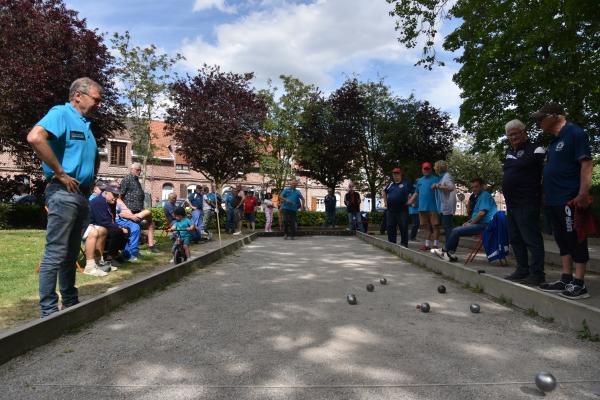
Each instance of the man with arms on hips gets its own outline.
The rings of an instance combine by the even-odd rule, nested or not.
[[[509,144],[509,148],[503,167],[503,174],[502,191],[506,201],[507,209],[507,220],[509,239],[516,262],[516,270],[504,278],[511,281],[537,286],[545,281],[544,264],[544,244],[541,231],[540,220],[542,184],[542,173],[545,156],[545,150],[529,140],[524,124],[519,120],[511,120],[505,126],[505,130]]]
[[[415,192],[409,200],[409,204],[417,202],[419,214],[420,225],[423,229],[426,240],[424,244],[420,249],[422,251],[429,251],[432,245],[435,248],[439,247],[439,226],[440,222],[438,206],[436,200],[434,189],[431,189],[433,185],[439,182],[439,178],[432,173],[432,168],[429,162],[422,163],[422,177],[419,178],[415,186]]]
[[[348,191],[344,198],[344,204],[346,205],[348,218],[348,230],[356,230],[357,227],[359,231],[363,231],[361,222],[360,207],[361,199],[359,193],[355,191],[355,187],[354,183],[350,182],[348,186]]]
[[[471,183],[472,196],[475,196],[476,198],[470,219],[461,226],[454,228],[448,240],[444,245],[443,249],[432,249],[431,252],[444,260],[454,262],[458,260],[455,254],[459,244],[460,237],[474,235],[482,233],[487,227],[497,212],[497,207],[493,198],[489,192],[483,190],[484,184],[483,180],[479,178],[474,178]]]
[[[142,169],[141,163],[135,162],[131,164],[130,173],[123,178],[120,185],[121,197],[123,201],[135,216],[140,219],[140,224],[147,224],[148,230],[148,250],[153,253],[159,253],[159,251],[154,245],[154,237],[155,225],[152,219],[152,214],[150,210],[144,209],[144,203],[145,195],[139,179]]]
[[[408,247],[409,238],[408,229],[408,207],[407,203],[412,189],[410,184],[407,180],[403,178],[401,169],[398,167],[392,170],[393,181],[385,188],[383,195],[384,204],[386,208],[386,212],[387,224],[386,229],[388,236],[388,241],[392,243],[397,243],[397,228],[400,228],[401,244],[404,247]]]
[[[592,203],[589,191],[591,183],[593,166],[588,134],[581,127],[566,121],[563,107],[556,103],[548,103],[532,115],[543,132],[555,136],[548,147],[546,164],[543,171],[543,182],[544,204],[551,218],[554,237],[560,251],[562,267],[561,279],[551,283],[544,283],[539,286],[541,290],[552,292],[571,299],[581,299],[590,297],[584,281],[589,254],[587,240],[579,241],[574,222],[576,209],[588,209]],[[573,277],[573,263],[576,271]]]
[[[438,183],[434,183],[431,188],[438,192],[436,194],[439,207],[439,211],[441,215],[441,224],[444,230],[445,240],[447,242],[453,229],[453,217],[456,210],[456,189],[453,178],[447,170],[448,168],[446,161],[439,160],[434,163],[434,170],[440,179]]]
[[[92,188],[97,150],[96,142],[90,127],[90,123],[86,116],[90,115],[100,103],[102,98],[102,86],[88,78],[79,78],[72,83],[69,92],[69,102],[52,108],[33,128],[27,136],[27,140],[41,161],[45,176],[49,183],[45,192],[46,204],[48,208],[45,253],[40,265],[39,282],[40,308],[42,318],[59,311],[56,284],[58,278],[63,308],[70,307],[78,303],[78,291],[75,285],[76,263],[83,233],[89,223],[89,207],[87,198]]]
[[[297,223],[297,213],[298,209],[304,209],[305,201],[301,192],[297,188],[297,180],[293,179],[290,183],[290,187],[284,189],[279,196],[281,201],[284,223],[284,240],[288,239],[295,240]]]

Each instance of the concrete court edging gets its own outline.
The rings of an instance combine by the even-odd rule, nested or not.
[[[511,282],[495,276],[483,273],[464,267],[461,263],[450,263],[420,252],[402,247],[396,244],[357,231],[357,237],[362,240],[375,246],[393,253],[406,260],[464,284],[468,284],[472,287],[479,287],[487,294],[498,299],[502,298],[512,300],[512,305],[525,310],[533,309],[541,316],[545,318],[552,318],[556,322],[575,330],[581,330],[584,319],[592,333],[600,333],[600,309],[586,304],[584,300],[576,301],[562,298],[558,296],[540,291],[534,288]]]
[[[35,348],[48,343],[69,331],[76,329],[101,317],[118,307],[139,297],[152,292],[178,280],[196,268],[203,268],[256,239],[257,234],[255,233],[185,262],[123,284],[108,292],[95,296],[67,309],[62,310],[48,317],[30,322],[10,330],[0,335],[0,365],[15,357]]]

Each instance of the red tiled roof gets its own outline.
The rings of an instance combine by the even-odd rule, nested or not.
[[[172,137],[166,135],[165,129],[166,125],[163,121],[156,121],[154,120],[150,122],[151,141],[154,147],[154,156],[162,158],[168,158],[172,157],[172,154],[168,147],[172,142]]]

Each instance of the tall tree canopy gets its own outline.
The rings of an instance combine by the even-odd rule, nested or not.
[[[360,144],[359,138],[363,105],[361,101],[359,88],[355,81],[347,81],[326,99],[319,93],[315,93],[305,108],[298,133],[299,144],[297,161],[300,174],[316,180],[330,188],[334,189],[347,178],[356,172],[357,164],[354,160],[357,158]]]
[[[391,15],[397,18],[397,28],[400,42],[408,47],[423,45],[422,64],[429,68],[439,63],[434,46],[440,19],[453,17],[463,22],[444,39],[444,49],[457,52],[457,61],[463,65],[453,79],[462,90],[464,101],[461,106],[459,124],[469,133],[475,136],[475,150],[485,150],[500,146],[504,124],[510,119],[519,118],[533,126],[527,116],[547,101],[556,101],[564,105],[571,120],[583,126],[591,135],[598,135],[600,126],[600,10],[597,0],[458,0],[447,10],[448,0],[386,0],[395,6]]]
[[[102,107],[90,118],[93,123],[92,129],[101,146],[113,130],[122,128],[120,117],[122,110],[119,106],[117,92],[113,84],[114,71],[110,54],[101,37],[98,33],[87,28],[85,20],[79,19],[77,13],[66,8],[61,0],[0,0],[0,151],[19,155],[16,159],[21,166],[31,170],[37,165],[34,155],[26,141],[26,134],[41,117],[53,106],[67,102],[70,84],[79,77],[88,76],[101,84],[104,88]]]
[[[259,155],[259,137],[266,114],[266,106],[263,98],[257,95],[250,86],[250,82],[253,77],[253,73],[239,74],[221,71],[219,67],[204,66],[196,76],[177,79],[171,86],[173,105],[167,111],[167,133],[173,136],[180,146],[178,150],[187,160],[192,169],[202,172],[219,186],[231,179],[237,177],[239,172],[246,172],[256,165]]]

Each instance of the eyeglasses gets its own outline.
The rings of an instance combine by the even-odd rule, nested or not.
[[[80,93],[89,97],[93,100],[95,104],[100,104],[102,100],[101,98],[92,96],[85,92],[80,92]]]

